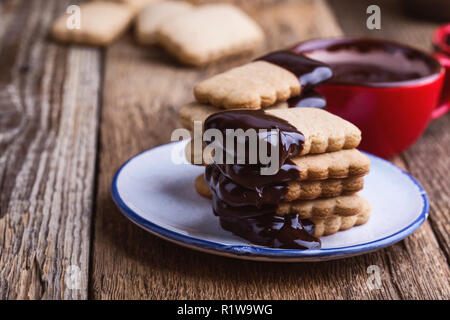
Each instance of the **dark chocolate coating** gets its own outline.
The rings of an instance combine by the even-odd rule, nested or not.
[[[271,214],[260,216],[253,218],[243,219],[239,219],[231,217],[220,217],[221,226],[225,229],[254,243],[269,247],[291,249],[315,249],[321,247],[321,240],[311,235],[314,233],[314,224],[308,220],[299,218],[297,214],[292,214],[285,216],[278,216]]]

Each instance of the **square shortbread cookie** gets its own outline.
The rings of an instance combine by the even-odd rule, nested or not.
[[[104,46],[108,45],[120,36],[128,27],[133,17],[134,13],[133,9],[128,5],[110,2],[99,1],[84,3],[80,5],[80,28],[69,28],[68,23],[69,19],[74,18],[70,14],[66,13],[57,18],[52,27],[51,32],[54,39],[63,42],[71,42],[81,44]]]
[[[158,42],[157,32],[161,24],[166,21],[170,21],[177,16],[192,10],[193,6],[189,2],[175,1],[157,1],[159,2],[152,3],[145,7],[139,14],[136,20],[135,33],[137,42],[143,45],[150,45]]]
[[[198,83],[194,88],[194,95],[199,102],[229,109],[243,108],[254,109],[270,106],[277,102],[286,100],[291,97],[299,95],[301,91],[301,85],[297,77],[289,71],[274,64],[264,61],[255,61],[219,74]]]
[[[201,66],[224,57],[251,51],[258,47],[264,41],[264,34],[259,25],[238,8],[228,4],[208,4],[197,7],[196,9],[165,22],[161,25],[158,34],[161,45],[182,62],[190,65]]]

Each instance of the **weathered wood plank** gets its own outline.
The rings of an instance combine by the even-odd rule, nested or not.
[[[48,27],[52,20],[74,1],[30,1],[2,1],[0,12],[0,299],[80,299],[87,298],[90,234],[92,207],[99,105],[98,101],[101,82],[101,52],[96,49],[76,47],[61,47],[47,40]]]
[[[429,195],[431,202],[430,216],[429,221],[448,262],[450,261],[450,151],[448,147],[450,144],[450,113],[440,119],[433,121],[422,138],[409,150],[403,155],[408,165],[409,169],[419,180],[423,185]]]

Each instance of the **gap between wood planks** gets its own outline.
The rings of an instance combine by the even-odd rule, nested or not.
[[[102,119],[103,99],[103,92],[105,73],[105,66],[106,48],[99,48],[100,52],[100,87],[101,89],[98,96],[99,109],[98,116],[98,124],[96,134],[97,134],[96,145],[95,170],[93,192],[93,199],[91,208],[92,212],[90,227],[89,259],[88,270],[88,282],[86,290],[86,299],[91,300],[89,287],[91,286],[92,280],[92,272],[91,272],[93,265],[93,248],[95,240],[95,234],[96,210],[97,198],[99,182],[100,170],[100,162],[101,140],[101,123]]]

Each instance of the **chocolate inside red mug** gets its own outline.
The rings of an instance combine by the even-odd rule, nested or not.
[[[404,150],[413,144],[422,134],[430,120],[435,117],[442,86],[445,70],[435,58],[424,52],[395,42],[373,39],[352,38],[313,39],[299,44],[290,49],[295,52],[302,53],[309,57],[329,64],[334,72],[334,77],[325,85],[317,89],[327,98],[327,110],[352,122],[362,130],[363,138],[359,148],[385,158],[392,156]]]

